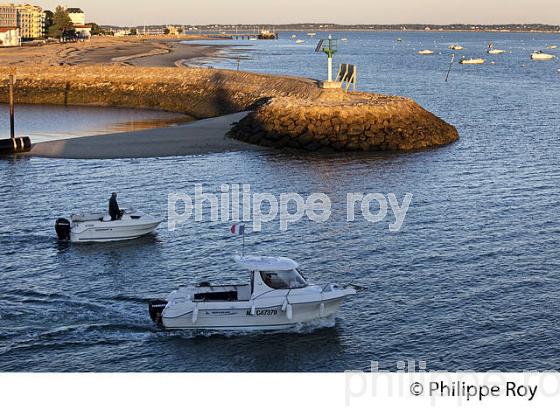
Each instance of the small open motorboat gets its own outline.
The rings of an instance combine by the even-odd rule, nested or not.
[[[237,256],[233,259],[242,268],[250,271],[250,283],[241,285],[212,285],[205,281],[196,286],[182,287],[172,292],[163,300],[152,300],[149,305],[149,315],[154,322],[166,329],[235,330],[269,330],[288,329],[323,318],[333,319],[345,297],[357,293],[353,285],[341,286],[332,283],[320,285],[308,284],[298,269],[298,264],[289,258],[279,257]]]
[[[431,50],[421,50],[417,52],[419,53],[417,54],[422,55],[431,55],[435,53]]]
[[[471,65],[477,65],[484,64],[485,62],[485,60],[481,58],[474,58],[470,59],[462,59],[460,60],[460,64]]]
[[[531,54],[531,59],[534,60],[539,60],[543,61],[547,60],[551,60],[555,58],[555,55],[545,53],[540,50],[539,51],[535,51],[535,52]]]
[[[300,44],[305,43],[305,40],[299,39],[295,41],[296,44]]]
[[[120,219],[112,220],[108,214],[98,213],[75,214],[71,215],[70,220],[63,218],[56,219],[55,228],[57,235],[60,240],[68,240],[72,242],[102,242],[126,240],[134,239],[153,232],[162,221],[162,220],[131,208],[121,209],[122,215]]]
[[[464,47],[458,44],[455,44],[448,46],[449,49],[454,50],[463,50],[464,48]]]

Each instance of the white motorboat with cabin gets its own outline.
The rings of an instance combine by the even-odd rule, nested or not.
[[[309,284],[301,273],[296,262],[286,257],[238,256],[233,258],[239,267],[249,271],[250,282],[246,284],[218,285],[203,282],[196,286],[182,287],[172,292],[164,299],[150,301],[149,314],[154,322],[166,329],[235,330],[269,330],[288,329],[324,318],[333,319],[345,298],[356,293],[355,285],[342,286],[331,283],[319,285]]]
[[[68,240],[72,242],[102,242],[117,241],[135,239],[153,232],[163,220],[154,217],[143,212],[135,210],[131,208],[121,208],[121,215],[120,219],[112,220],[108,214],[98,213],[71,214],[70,220],[63,218],[56,219],[55,228],[57,235],[60,240]]]
[[[551,60],[555,58],[556,56],[552,54],[548,54],[543,52],[544,51],[538,50],[540,51],[535,51],[535,52],[531,54],[531,59],[534,60],[538,60],[542,61]]]
[[[458,44],[455,44],[448,46],[449,49],[454,50],[463,50],[464,48],[464,47]]]

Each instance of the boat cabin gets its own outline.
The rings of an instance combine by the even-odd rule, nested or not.
[[[239,266],[250,271],[251,275],[251,291],[253,298],[263,293],[273,290],[295,289],[302,288],[307,286],[307,282],[298,270],[298,264],[291,259],[283,257],[245,256],[236,256],[234,259]]]
[[[232,285],[212,286],[206,282],[200,283],[192,297],[192,301],[247,301],[255,298],[265,293],[276,290],[286,290],[303,288],[307,286],[307,282],[298,269],[298,263],[286,257],[241,256],[235,256],[233,260],[242,268],[250,271],[251,283],[246,285]]]

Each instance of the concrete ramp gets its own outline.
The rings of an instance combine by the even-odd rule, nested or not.
[[[224,116],[201,120],[178,126],[112,134],[93,136],[80,137],[34,144],[30,152],[25,155],[56,158],[93,159],[128,158],[157,157],[191,155],[221,152],[254,150],[262,148],[227,137],[226,133],[231,129],[232,124],[244,118],[248,112],[241,112]]]

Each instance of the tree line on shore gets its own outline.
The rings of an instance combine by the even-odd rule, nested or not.
[[[78,37],[73,23],[66,8],[60,5],[56,7],[54,12],[47,10],[45,12],[45,30],[47,37],[59,39],[73,39]],[[91,35],[105,34],[98,24],[94,23],[88,23],[91,27]]]

